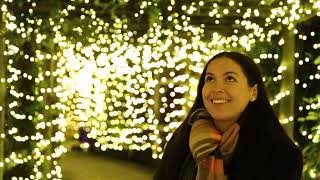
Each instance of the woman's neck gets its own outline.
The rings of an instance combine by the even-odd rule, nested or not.
[[[214,118],[213,122],[214,120],[214,124],[217,129],[222,133],[224,132],[235,123],[236,123],[236,120],[215,120]]]

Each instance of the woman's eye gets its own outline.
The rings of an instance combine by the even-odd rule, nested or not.
[[[207,76],[205,80],[205,82],[209,82],[213,80],[213,77],[209,76]]]
[[[226,79],[227,81],[231,82],[235,82],[237,80],[235,78],[231,76],[227,76]]]

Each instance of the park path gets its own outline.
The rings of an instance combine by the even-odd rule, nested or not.
[[[63,180],[152,180],[153,169],[147,166],[127,160],[122,160],[118,158],[109,157],[101,154],[88,153],[77,150],[73,150],[69,149],[67,153],[62,156],[60,161],[61,169],[62,167]]]

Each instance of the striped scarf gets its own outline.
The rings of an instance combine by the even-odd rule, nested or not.
[[[224,162],[230,161],[231,156],[236,146],[239,134],[240,127],[239,124],[235,123],[226,131],[222,134],[214,127],[212,117],[211,119],[205,118],[195,119],[195,117],[191,116],[192,121],[192,126],[189,139],[189,144],[191,152],[196,162],[198,167],[197,171],[196,180],[226,180],[227,178],[224,172]]]

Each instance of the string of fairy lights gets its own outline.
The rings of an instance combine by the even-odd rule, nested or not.
[[[7,79],[1,79],[1,82],[6,81],[8,87],[8,95],[12,97],[12,102],[8,102],[8,111],[12,118],[19,120],[19,123],[23,124],[27,121],[32,122],[36,131],[33,135],[26,135],[25,132],[20,132],[19,126],[8,127],[7,132],[1,134],[1,138],[13,140],[15,144],[20,143],[26,143],[33,144],[32,149],[29,153],[20,150],[9,152],[5,156],[4,162],[0,162],[0,168],[5,168],[6,171],[16,166],[29,163],[32,168],[32,173],[27,175],[27,177],[18,177],[12,176],[11,179],[19,179],[23,178],[30,179],[42,179],[46,178],[50,179],[61,178],[62,176],[61,168],[58,164],[57,159],[67,150],[61,145],[53,146],[54,143],[58,144],[64,141],[64,132],[65,122],[63,114],[58,114],[57,118],[51,119],[47,119],[50,117],[45,117],[47,111],[56,110],[62,103],[50,104],[46,104],[41,112],[25,113],[15,109],[21,109],[22,101],[26,101],[43,103],[45,97],[50,93],[56,90],[42,85],[44,81],[47,81],[50,75],[50,71],[45,71],[40,67],[39,74],[35,75],[29,74],[23,69],[17,69],[14,64],[20,61],[26,61],[30,63],[36,63],[40,64],[46,61],[54,60],[56,56],[37,50],[34,52],[35,56],[28,54],[17,45],[19,41],[15,42],[14,40],[5,39],[6,51],[3,52],[8,60],[7,71],[8,71],[8,75]],[[19,24],[16,22],[17,18],[9,12],[8,7],[14,1],[4,1],[7,3],[1,4],[1,10],[5,17],[5,25],[7,32],[15,35],[17,39],[26,39],[33,33],[39,32],[39,29],[35,28],[31,28],[34,23],[40,26],[43,21],[42,19],[31,19],[33,11],[29,8],[29,13],[30,17],[27,17],[26,22],[22,22]],[[21,90],[13,85],[19,83],[23,78],[25,81],[34,82],[36,87],[33,89],[34,93],[32,95],[23,93]],[[48,138],[45,132],[52,126],[58,126],[60,130],[55,132]],[[50,169],[49,172],[44,170],[44,167],[48,161],[52,161],[53,165]],[[35,43],[40,43],[46,36],[39,33]],[[27,0],[31,7],[35,7],[37,3]],[[51,154],[47,152],[49,148],[52,148]],[[58,76],[54,72],[53,76]]]
[[[211,42],[213,43],[208,45],[215,46],[212,44],[225,45],[223,44],[229,45],[230,43],[233,47],[237,47],[237,43],[236,43],[239,38],[236,37],[238,36],[232,36],[231,38],[227,38],[223,37],[217,33],[216,33],[212,35],[214,36],[213,37],[220,40],[212,41]],[[248,40],[255,36],[251,34],[250,33],[249,37],[245,37],[240,38],[242,45],[245,44],[247,45],[247,50],[250,50],[250,45],[256,42],[255,41],[254,38],[252,41],[248,42]],[[281,98],[283,98],[286,96],[290,95],[290,91],[286,90],[285,92],[282,92],[276,95],[274,101],[271,101],[272,104],[277,104]],[[285,17],[285,13],[286,11],[280,8],[275,11],[272,11],[273,15],[272,14],[273,19],[283,17]],[[203,44],[204,43],[200,41],[200,37],[196,32],[195,36],[196,35],[192,44],[192,45],[186,44],[183,46],[192,47],[195,43],[196,45],[197,40]],[[261,40],[260,36],[264,37],[268,37],[265,39],[270,40],[271,36],[275,34],[278,34],[279,32],[270,31],[269,36],[262,36],[260,33],[258,36]],[[184,26],[185,31],[186,30],[191,29],[196,29],[198,33],[204,30],[200,28],[197,29],[192,27]],[[169,22],[170,21],[174,21],[175,15],[174,13],[173,15],[168,17]],[[274,78],[274,82],[275,81],[281,80],[281,74],[278,75],[278,76]],[[149,5],[152,5],[152,3],[146,3],[146,2],[142,4],[142,10],[145,6]],[[193,7],[191,7],[187,12],[187,14],[190,14],[190,9],[194,9],[195,12],[197,8]],[[163,113],[165,112],[165,108],[160,108],[160,112]],[[279,45],[285,44],[284,43],[282,39],[279,43]],[[186,6],[182,6],[182,10],[187,10]],[[250,14],[246,13],[245,16],[247,17],[243,19],[245,19],[249,16],[250,18]],[[248,24],[249,23],[245,22],[241,25],[247,26]],[[188,17],[186,16],[182,16],[182,19],[188,19]],[[170,5],[168,8],[169,11],[173,9]],[[256,16],[258,13],[258,9],[257,11],[253,11]],[[147,41],[143,39],[139,40],[142,42],[146,42]],[[158,125],[159,121],[160,120],[156,120],[156,125]],[[138,13],[134,15],[138,18],[139,14],[139,13]],[[257,27],[258,26],[253,26],[252,29],[256,29]],[[155,136],[151,135],[153,137],[150,139],[156,139]],[[189,55],[190,59],[196,59]],[[288,118],[290,121],[294,118],[290,117]],[[140,11],[140,15],[141,13],[142,15],[144,11]],[[302,13],[305,11],[300,11],[297,13]],[[155,155],[154,153],[153,157],[157,157],[156,153]],[[179,29],[179,27],[177,24],[176,28]],[[161,94],[161,90],[164,91],[163,89],[159,89]],[[173,129],[177,127],[175,126],[170,126],[174,128]],[[290,11],[291,15],[294,11]],[[184,24],[188,24],[186,20]],[[217,7],[217,4],[212,5]],[[310,10],[305,10],[310,13]],[[227,14],[225,10],[224,12],[222,13]],[[163,20],[163,17],[158,18]],[[120,22],[119,18],[116,21]],[[236,21],[237,24],[239,24],[239,21]],[[261,31],[261,28],[259,28],[258,27],[259,31]],[[172,1],[172,5],[174,5],[174,2]],[[299,19],[294,19],[291,21],[297,20]],[[192,67],[191,67],[190,69],[196,69]],[[284,70],[287,68],[283,66]],[[280,74],[282,72],[281,68],[280,70]],[[166,78],[164,78],[164,83],[166,80]],[[239,6],[242,6],[240,2]],[[118,27],[122,27],[120,24]],[[172,35],[175,32],[171,32]],[[204,3],[199,3],[200,5]],[[164,98],[164,102],[166,98],[167,97]],[[168,118],[165,119],[168,121]],[[198,70],[200,69],[202,68],[198,68]],[[102,143],[98,143],[96,144],[100,144]],[[167,128],[163,128],[166,129],[167,131]],[[179,41],[178,38],[177,41]],[[176,48],[179,49],[179,47]],[[155,35],[150,35],[153,36]],[[282,121],[285,122],[287,121]]]
[[[309,0],[309,6],[301,6],[300,0],[289,0],[285,3],[281,1],[276,8],[271,9],[263,25],[251,21],[251,17],[258,17],[265,12],[258,9],[244,9],[244,2],[229,1],[229,6],[223,8],[217,3],[210,3],[203,1],[180,5],[182,15],[176,12],[176,2],[171,0],[167,8],[169,15],[165,16],[160,13],[156,20],[144,35],[137,38],[137,31],[131,31],[129,19],[119,18],[107,22],[100,18],[95,10],[77,7],[75,2],[70,1],[70,5],[60,11],[61,18],[56,22],[50,18],[48,20],[54,32],[53,42],[57,45],[59,50],[53,54],[36,50],[34,57],[24,54],[24,59],[31,62],[40,62],[53,60],[57,62],[57,68],[54,72],[42,71],[35,77],[11,66],[16,62],[9,57],[21,53],[21,49],[9,40],[4,41],[8,50],[4,54],[10,59],[8,69],[10,76],[6,79],[1,79],[1,82],[6,81],[10,88],[9,93],[18,99],[9,103],[9,108],[13,109],[19,105],[19,99],[24,98],[29,101],[43,102],[45,93],[55,93],[61,102],[45,106],[45,111],[58,110],[62,111],[56,119],[46,120],[45,114],[40,112],[30,116],[10,110],[11,117],[17,119],[34,121],[37,132],[30,137],[19,133],[19,128],[13,126],[0,136],[0,140],[9,136],[14,138],[17,142],[36,141],[36,145],[31,154],[22,154],[18,152],[11,152],[6,155],[5,162],[0,162],[0,167],[7,167],[10,163],[19,164],[35,161],[30,179],[55,178],[62,178],[61,168],[56,160],[51,172],[44,174],[39,169],[46,161],[60,157],[67,150],[62,146],[58,146],[52,154],[45,154],[45,150],[50,144],[64,142],[67,128],[77,131],[82,128],[88,131],[87,137],[95,140],[93,145],[103,151],[109,149],[120,150],[134,150],[143,151],[150,148],[154,159],[161,159],[164,145],[171,137],[174,130],[180,125],[188,110],[192,105],[196,95],[196,85],[206,60],[219,51],[236,48],[248,52],[256,42],[270,42],[273,36],[279,35],[279,31],[270,27],[275,23],[281,24],[289,29],[294,29],[295,34],[302,40],[307,40],[307,35],[300,35],[294,25],[306,14],[319,16],[320,2]],[[233,30],[233,35],[226,37],[216,32],[207,38],[205,25],[195,26],[191,24],[192,17],[204,7],[211,7],[207,14],[217,26],[221,24],[224,18],[232,13],[237,13],[240,17],[234,21],[238,28]],[[88,26],[92,32],[85,43],[75,39],[71,39],[63,33],[61,26],[76,11],[80,12],[79,19],[90,19]],[[3,3],[0,10],[6,14],[6,29],[11,32],[15,32],[24,39],[37,29],[33,29],[22,23],[16,24],[16,19]],[[36,82],[38,88],[36,96],[23,94],[9,84],[17,81],[22,78]],[[133,16],[137,19],[147,12],[149,7],[159,7],[157,2],[141,1],[140,8]],[[277,104],[284,98],[291,94],[290,90],[286,90],[275,95],[270,101],[272,105]],[[59,129],[51,139],[46,139],[42,131],[54,125],[58,125]],[[59,84],[52,89],[47,87],[41,87],[40,83],[46,80],[52,75]],[[268,59],[279,59],[279,54],[262,54],[254,60],[259,63]],[[277,74],[271,79],[279,84],[282,80],[282,74],[288,67],[279,65]],[[299,107],[299,110],[319,109],[319,99],[313,103]],[[84,27],[80,24],[72,29],[73,33],[80,35],[85,34]],[[40,44],[49,37],[45,34],[38,33],[35,43]],[[40,25],[46,20],[42,19],[29,19],[27,23]],[[174,29],[166,28],[160,24],[165,20],[174,25]],[[295,84],[308,88],[308,82],[301,82],[297,78]],[[308,63],[311,59],[298,60],[299,66]],[[310,75],[309,80],[319,79],[319,73]],[[293,116],[282,119],[283,124],[292,121]],[[37,2],[28,0],[32,7],[37,7]],[[261,6],[268,7],[268,2],[260,1]],[[281,46],[286,43],[282,38],[277,44]],[[248,35],[241,34],[242,29],[248,30]],[[89,143],[82,144],[82,148],[89,148]],[[318,32],[313,32],[309,36],[319,36]],[[320,47],[319,42],[312,46],[316,49]],[[74,137],[78,139],[81,134],[75,132]],[[83,4],[89,4],[90,0],[85,0]],[[305,130],[302,135],[310,136]],[[14,0],[8,1],[6,3],[14,3]],[[29,9],[30,16],[34,10]],[[186,34],[185,38],[178,34]],[[123,1],[124,5],[130,1]]]

